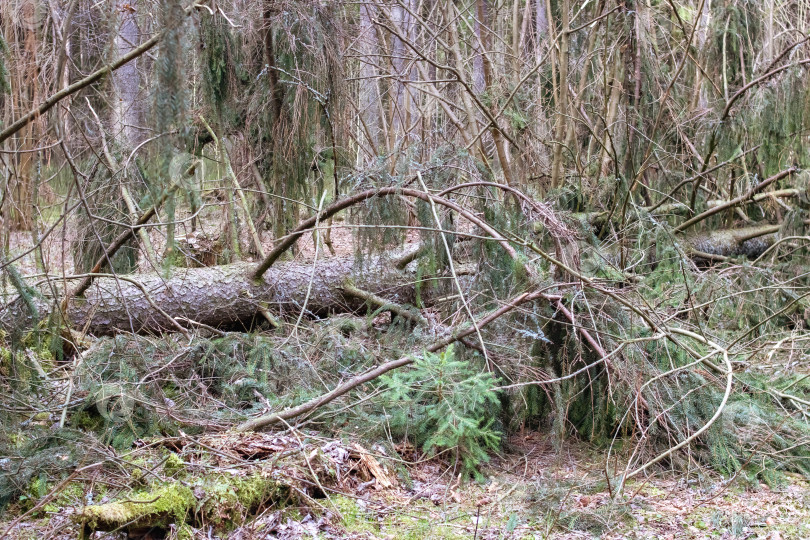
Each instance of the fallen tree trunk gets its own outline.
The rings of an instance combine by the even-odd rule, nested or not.
[[[737,229],[722,229],[689,236],[684,241],[686,253],[695,258],[721,261],[734,256],[746,256],[750,258],[754,258],[760,255],[777,240],[781,225],[761,224]]]
[[[67,316],[73,328],[97,335],[108,335],[120,331],[140,333],[177,329],[178,325],[188,326],[188,321],[214,327],[226,327],[251,321],[264,310],[282,314],[296,314],[303,309],[312,314],[357,310],[364,305],[364,300],[343,291],[344,285],[350,283],[356,288],[381,296],[396,304],[408,303],[413,299],[414,277],[396,268],[389,257],[367,257],[360,266],[353,256],[324,259],[314,263],[280,262],[257,281],[250,276],[255,264],[237,264],[204,268],[176,268],[168,278],[156,273],[115,277],[97,277],[84,296],[73,298],[67,308]],[[25,302],[18,298],[0,311],[0,327],[11,331],[31,328],[31,317]],[[39,319],[44,320],[53,308],[53,303],[38,299]]]
[[[96,277],[84,297],[73,297],[67,308],[67,318],[74,329],[96,335],[109,335],[121,331],[138,333],[182,330],[196,324],[216,327],[251,326],[254,319],[264,313],[297,314],[302,309],[313,315],[357,310],[367,303],[357,290],[379,296],[396,305],[412,303],[414,295],[414,277],[395,263],[402,255],[391,257],[382,256],[368,257],[360,266],[354,257],[338,257],[316,261],[314,272],[312,263],[285,262],[273,266],[258,281],[253,278],[255,266],[244,263],[203,268],[176,268],[168,278],[156,273],[115,277]],[[696,259],[721,260],[737,255],[757,256],[774,243],[780,225],[760,225],[740,229],[720,230],[684,238],[685,252]],[[19,297],[0,310],[0,328],[11,334],[21,336],[35,325],[30,308],[32,302],[37,308],[38,321],[46,320],[53,309],[54,302],[43,299]]]

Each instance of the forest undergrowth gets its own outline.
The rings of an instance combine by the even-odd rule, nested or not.
[[[625,479],[633,464],[644,464],[691,436],[722,408],[720,419],[691,444],[667,455],[644,472],[653,479],[674,477],[753,489],[784,489],[810,474],[807,442],[810,431],[801,406],[810,398],[810,380],[800,372],[805,355],[784,328],[806,324],[802,298],[778,286],[781,268],[760,268],[743,258],[724,264],[697,264],[676,247],[658,248],[665,228],[655,224],[629,256],[654,251],[655,263],[629,277],[588,247],[587,229],[582,229],[581,265],[612,294],[641,297],[672,319],[710,330],[712,339],[727,342],[743,328],[755,327],[745,338],[751,343],[729,359],[735,367],[734,390],[726,397],[722,367],[694,362],[712,350],[698,339],[688,348],[635,328],[630,315],[603,293],[567,299],[582,313],[598,305],[603,343],[620,352],[601,363],[549,306],[525,310],[483,328],[489,358],[473,347],[455,346],[438,353],[420,353],[432,339],[432,331],[379,305],[364,314],[348,314],[257,323],[249,332],[213,330],[160,336],[119,335],[88,340],[86,350],[63,360],[53,353],[47,331],[33,331],[13,348],[7,335],[3,342],[4,391],[17,405],[3,411],[3,465],[0,496],[10,516],[21,515],[45,528],[49,519],[70,530],[78,525],[105,530],[160,530],[192,535],[209,527],[231,532],[272,510],[274,526],[309,527],[322,532],[346,525],[345,514],[314,497],[328,479],[332,493],[352,493],[360,485],[405,484],[428,463],[455,485],[481,485],[483,500],[495,474],[492,467],[512,459],[523,433],[542,433],[543,454],[563,455],[575,439],[584,441],[602,463],[596,488],[577,483],[569,488],[587,501],[591,493],[607,494],[608,507],[586,505],[565,518],[569,494],[537,495],[527,486],[520,487],[525,500],[556,501],[545,509],[547,520],[530,525],[516,517],[492,526],[502,532],[520,523],[531,530],[619,531],[639,516],[630,509],[640,484]],[[186,449],[193,445],[209,459],[233,459],[232,448],[254,444],[253,436],[228,431],[247,418],[300,405],[389,358],[417,354],[410,369],[355,387],[346,397],[319,409],[297,427],[294,419],[276,436],[287,442],[263,450],[259,474],[237,458],[238,478],[275,478],[269,485],[231,485],[188,457]],[[360,475],[354,461],[321,463],[327,472],[320,473],[310,460],[318,444],[344,445],[348,453],[367,448],[383,464],[382,482],[368,471],[351,486],[339,478],[341,465]],[[180,500],[180,507],[149,509],[148,519],[138,518],[140,502],[114,518],[88,517],[88,508],[106,512],[105,502],[157,499]],[[228,501],[219,516],[198,500],[199,490],[220,489]],[[491,263],[492,277],[469,276],[509,287],[503,276],[516,277],[511,262],[506,270]],[[454,312],[435,303],[420,312],[436,322]],[[295,453],[284,446],[292,443],[306,459],[287,468],[275,462]],[[480,248],[469,241],[460,243],[459,262]],[[333,503],[363,515],[350,498]],[[777,315],[757,325],[762,308]],[[455,504],[450,489],[435,499]],[[620,337],[635,329],[637,337],[623,345]],[[558,384],[524,384],[564,376]]]
[[[287,0],[141,0],[130,2],[7,0],[0,12],[0,534],[17,538],[528,538],[807,537],[810,469],[810,236],[810,85],[810,0],[623,0],[403,0],[354,2]]]

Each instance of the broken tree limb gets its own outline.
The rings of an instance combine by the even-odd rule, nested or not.
[[[488,223],[454,202],[423,191],[398,187],[390,187],[380,189],[363,191],[345,199],[337,201],[315,215],[299,224],[294,231],[287,235],[255,269],[252,274],[253,279],[260,280],[265,272],[272,266],[282,253],[288,249],[307,231],[317,226],[318,222],[327,219],[342,210],[376,196],[398,195],[417,198],[429,203],[437,203],[453,211],[492,237],[504,250],[510,258],[522,267],[530,281],[536,286],[540,286],[536,269],[522,260],[513,246],[514,240],[507,239]],[[572,314],[568,311],[569,320],[588,343],[594,347],[594,352],[600,356],[604,356],[605,352],[594,338],[590,334],[586,328],[576,325]],[[550,258],[562,268],[568,268],[562,263]],[[542,252],[544,257],[548,258],[547,254]],[[533,245],[532,249],[540,249]],[[575,272],[571,275],[579,275]]]
[[[372,198],[393,195],[398,195],[420,199],[426,202],[432,201],[454,211],[467,220],[492,236],[505,250],[512,258],[516,258],[516,253],[507,240],[485,222],[466,209],[452,201],[414,189],[404,188],[396,186],[363,191],[333,203],[312,217],[302,222],[276,245],[262,262],[258,264],[252,274],[254,279],[260,280],[263,274],[277,261],[279,257],[293,245],[308,231],[315,227],[317,223],[325,221],[334,215],[343,210]]]
[[[767,192],[760,192],[769,185],[796,171],[798,169],[790,168],[767,179],[747,192],[731,200],[711,200],[706,203],[707,207],[706,211],[676,227],[675,231],[680,232],[709,217],[730,208],[763,201],[770,199],[798,197],[802,196],[805,191],[795,188],[788,188]],[[644,213],[656,216],[679,215],[683,216],[690,212],[688,205],[678,202],[664,204],[659,204],[648,207],[642,207],[638,208]],[[594,228],[602,228],[610,214],[604,210],[599,212],[576,213],[572,216],[584,223],[588,224]],[[537,222],[533,224],[534,232],[539,232],[546,227],[541,222]]]
[[[778,173],[764,180],[741,195],[722,204],[710,208],[674,228],[674,233],[682,232],[709,217],[747,201],[767,187],[777,181],[788,176],[793,173],[799,171],[798,167],[793,166]]]
[[[753,152],[757,151],[762,146],[760,144],[746,150],[738,155],[736,152],[732,158],[717,164],[707,169],[703,170],[697,174],[685,179],[680,182],[655,204],[648,209],[652,213],[660,206],[664,204],[668,204],[667,201],[676,202],[673,197],[681,187],[694,183],[700,179],[705,178],[709,175],[719,170],[735,161],[744,157]]]
[[[769,199],[773,200],[781,198],[786,198],[799,197],[805,192],[799,189],[793,188],[784,189],[766,192],[762,193],[758,193],[745,202],[741,204],[758,202]],[[727,204],[729,202],[725,200],[710,200],[706,202],[707,208],[713,208]]]
[[[279,242],[254,270],[252,275],[255,280],[260,280],[265,272],[277,261],[279,257],[291,247],[309,230],[315,227],[316,223],[326,220],[343,210],[376,196],[383,196],[399,192],[399,188],[384,188],[379,190],[375,189],[364,191],[333,203],[312,217],[302,222]]]
[[[651,216],[664,217],[671,215],[681,215],[688,214],[689,210],[688,206],[682,203],[677,202],[662,205],[646,207],[640,207],[641,214],[632,214],[628,217],[631,219],[638,216],[647,214]],[[608,217],[612,219],[614,223],[618,224],[618,217],[614,215],[611,217],[609,211],[598,211],[592,212],[573,213],[572,216],[579,221],[588,225],[597,230],[602,228],[607,222]],[[535,233],[541,232],[546,226],[541,222],[536,222],[532,224]]]
[[[411,311],[404,307],[383,298],[373,293],[359,289],[352,284],[348,283],[343,286],[345,293],[363,300],[384,310],[387,310],[396,315],[420,325],[427,325],[426,319],[420,315]]]
[[[161,32],[109,65],[103,67],[84,78],[46,98],[41,104],[15,121],[0,133],[0,144],[37,118],[49,110],[63,99],[102,79],[109,74],[145,53],[158,44],[163,36]]]

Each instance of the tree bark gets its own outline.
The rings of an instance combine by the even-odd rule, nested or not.
[[[716,260],[722,260],[728,257],[744,255],[751,258],[759,256],[778,239],[778,233],[781,225],[759,224],[754,226],[735,229],[722,229],[689,236],[685,239],[684,246],[689,254],[694,258]]]
[[[343,286],[350,283],[356,288],[381,296],[396,304],[412,302],[414,291],[414,277],[397,269],[389,257],[366,257],[361,265],[350,255],[309,263],[288,262],[277,264],[258,281],[250,277],[254,264],[237,264],[203,268],[176,268],[168,279],[159,274],[146,274],[97,278],[82,298],[74,298],[66,310],[71,325],[94,335],[108,335],[123,331],[141,333],[177,330],[176,317],[182,325],[188,326],[188,320],[213,327],[230,327],[241,324],[248,325],[264,309],[270,312],[296,314],[302,309],[314,315],[361,309],[365,303],[354,295],[344,292]],[[0,327],[13,332],[31,328],[31,314],[19,297],[0,310]],[[39,299],[38,304],[40,320],[45,319],[52,308],[51,303]]]

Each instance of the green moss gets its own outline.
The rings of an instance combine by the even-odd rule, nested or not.
[[[288,488],[280,484],[265,471],[261,470],[244,477],[220,475],[206,476],[183,482],[171,482],[152,489],[137,491],[116,502],[85,507],[73,518],[88,530],[114,530],[122,528],[133,528],[152,527],[165,529],[172,525],[183,527],[191,517],[192,511],[196,520],[227,530],[241,523],[241,518],[251,513],[268,501],[283,503],[290,495]],[[184,463],[179,456],[173,454],[166,461],[163,468],[175,469],[175,473],[184,470]],[[204,493],[199,499],[194,493]]]
[[[87,411],[80,411],[72,414],[70,423],[73,427],[89,431],[94,431],[103,427],[103,419],[98,415],[94,415]]]
[[[61,503],[61,505],[74,504],[77,500],[81,500],[85,496],[87,485],[80,482],[71,482],[61,489],[55,500],[57,503]],[[95,496],[102,497],[106,492],[106,486],[102,483],[98,483],[93,486],[93,491],[95,492]]]
[[[339,512],[343,518],[342,524],[349,533],[373,533],[378,529],[374,521],[374,517],[360,508],[355,500],[349,497],[343,495],[331,496],[331,501]]]
[[[208,497],[202,510],[208,522],[227,528],[237,525],[234,518],[256,509],[270,500],[283,502],[289,497],[289,489],[267,475],[263,470],[245,477],[235,477],[221,476],[213,478],[206,478],[203,483]]]
[[[27,488],[23,494],[19,496],[19,501],[23,509],[28,509],[33,507],[36,501],[48,494],[50,488],[47,477],[44,473],[32,477]]]
[[[194,530],[187,524],[183,524],[176,528],[176,534],[175,538],[178,540],[191,540],[195,537],[194,534]]]
[[[239,503],[248,508],[256,507],[275,495],[282,495],[285,490],[280,487],[274,480],[265,477],[261,474],[257,474],[235,483],[234,489]]]
[[[337,495],[329,498],[343,517],[341,524],[347,533],[353,535],[381,537],[394,537],[406,540],[421,540],[425,538],[451,540],[469,538],[469,533],[459,529],[455,529],[449,524],[437,523],[431,508],[424,508],[417,506],[409,508],[407,515],[394,513],[387,515],[383,521],[378,521],[376,514],[366,511],[360,507],[355,499],[342,495]]]
[[[352,318],[341,318],[338,327],[339,331],[344,335],[347,336],[362,329],[362,322],[356,319]]]
[[[59,490],[54,497],[51,502],[43,506],[42,510],[47,514],[54,514],[67,507],[72,507],[81,506],[84,502],[87,495],[88,485],[80,482],[70,482]],[[93,490],[93,496],[100,499],[106,492],[106,488],[103,484],[99,483],[94,485]],[[49,492],[51,487],[49,485]]]
[[[185,463],[182,458],[172,451],[164,463],[164,473],[168,476],[175,477],[185,469]]]
[[[125,526],[135,528],[146,526],[166,528],[173,523],[184,523],[189,511],[194,508],[196,500],[191,489],[176,483],[172,483],[151,491],[135,494],[122,501],[99,505],[87,506],[75,515],[74,519],[90,530],[114,530]]]

